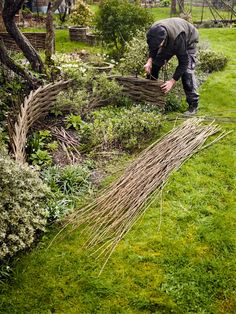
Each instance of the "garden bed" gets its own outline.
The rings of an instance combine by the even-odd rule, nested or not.
[[[69,32],[70,40],[73,41],[83,42],[93,46],[97,45],[100,41],[99,37],[97,35],[93,34],[90,32],[88,27],[69,27]]]
[[[22,34],[29,40],[33,47],[37,50],[45,50],[45,45],[46,33],[44,32],[27,32]],[[2,39],[7,49],[14,51],[16,51],[16,50],[20,51],[19,47],[17,46],[15,42],[9,34],[5,32],[1,32],[0,35],[0,39]]]

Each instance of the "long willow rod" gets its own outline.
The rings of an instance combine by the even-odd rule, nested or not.
[[[135,162],[129,166],[124,175],[104,191],[95,201],[74,213],[69,219],[61,231],[71,224],[73,225],[73,230],[80,227],[86,238],[84,245],[84,249],[90,251],[90,255],[96,256],[105,260],[100,273],[102,272],[110,257],[122,238],[130,231],[133,226],[143,215],[147,209],[163,188],[173,171],[175,171],[194,154],[200,150],[207,147],[229,133],[223,132],[209,144],[204,144],[210,136],[220,132],[220,128],[212,123],[208,125],[203,125],[201,119],[193,118],[186,121],[174,129],[161,139],[145,150]]]

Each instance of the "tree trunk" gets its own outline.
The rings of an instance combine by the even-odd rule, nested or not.
[[[40,57],[36,51],[26,37],[21,33],[16,24],[14,20],[15,15],[19,10],[24,2],[24,0],[14,0],[16,1],[5,0],[4,3],[3,13],[2,13],[5,26],[7,31],[12,37],[15,41],[18,46],[22,51],[24,55],[28,60],[30,63],[33,70],[42,73],[44,69],[44,66],[42,61]]]
[[[45,50],[46,64],[50,65],[53,64],[52,55],[54,53],[55,39],[55,35],[53,23],[53,12],[54,12],[58,9],[62,2],[62,0],[57,0],[53,2],[54,3],[50,2],[48,4],[47,14],[46,23],[46,33],[47,31],[46,38],[46,45]]]
[[[170,16],[178,14],[177,13],[176,4],[176,0],[172,0],[171,3],[171,9]]]
[[[4,23],[2,18],[2,14],[3,6],[2,0],[0,0],[0,32],[5,31],[5,28]]]
[[[29,84],[31,88],[34,88],[40,85],[40,81],[39,81],[31,75],[31,74],[24,70],[24,68],[16,64],[12,58],[10,58],[2,40],[0,40],[0,59],[1,63],[8,67],[11,70],[18,75],[25,79]]]
[[[178,1],[179,7],[179,13],[184,13],[184,0],[180,0]]]
[[[46,32],[45,46],[45,50],[46,64],[49,65],[53,64],[52,55],[54,53],[55,35],[53,24],[53,15],[51,2],[49,2],[47,11],[46,24]]]

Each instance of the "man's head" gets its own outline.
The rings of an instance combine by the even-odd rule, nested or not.
[[[149,48],[150,51],[154,51],[159,49],[166,38],[167,37],[167,33],[165,28],[157,24],[152,26],[147,33],[147,41]]]

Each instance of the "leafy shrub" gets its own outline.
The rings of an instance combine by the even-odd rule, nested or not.
[[[83,27],[87,26],[91,24],[93,14],[89,7],[81,0],[77,0],[75,5],[72,9],[71,12],[69,19],[69,23],[73,25]]]
[[[123,97],[121,92],[122,88],[115,80],[108,79],[107,75],[103,73],[95,77],[95,72],[82,66],[76,70],[68,69],[68,76],[74,79],[78,88],[76,91],[70,91],[60,94],[56,103],[55,106],[58,112],[64,108],[70,109],[73,113],[81,114],[93,107],[100,106],[100,105],[109,101],[115,104],[123,101]]]
[[[68,128],[72,127],[76,130],[79,130],[82,123],[85,123],[82,119],[80,115],[75,115],[71,113],[69,116],[67,116],[65,120],[66,120],[66,128]]]
[[[6,144],[8,140],[8,136],[6,132],[0,127],[0,154],[2,153],[6,153],[7,149],[7,145]]]
[[[138,31],[136,36],[129,41],[126,45],[124,54],[122,59],[120,60],[119,69],[124,75],[127,74],[144,74],[144,64],[146,63],[148,55],[148,47],[145,39],[147,34],[143,31]]]
[[[17,252],[30,246],[33,242],[38,232],[43,231],[46,223],[47,212],[43,204],[46,200],[46,196],[49,190],[42,182],[39,178],[37,174],[28,167],[19,165],[5,156],[0,155],[0,160],[0,260],[5,257],[14,255]]]
[[[171,3],[171,1],[169,0],[160,0],[160,6],[163,7],[169,7]]]
[[[105,150],[115,147],[121,149],[128,150],[132,150],[141,146],[143,142],[157,133],[160,126],[160,116],[155,112],[148,112],[140,106],[128,108],[115,108],[111,107],[103,108],[98,111],[93,112],[91,115],[91,122],[87,124],[87,129],[83,129],[79,131],[80,137],[85,150],[89,150],[94,147]]]
[[[207,73],[211,73],[211,72],[223,70],[223,69],[226,65],[228,61],[227,57],[221,53],[216,52],[211,50],[199,50],[198,55],[199,67],[203,72]]]
[[[100,74],[92,83],[92,96],[93,102],[97,102],[97,103],[101,102],[112,101],[113,104],[118,103],[121,99],[122,101],[123,97],[121,93],[122,89],[122,87],[114,80],[109,80],[106,75],[107,74]]]
[[[153,19],[149,11],[137,4],[133,4],[126,0],[105,0],[101,2],[98,11],[95,18],[95,24],[97,29],[100,33],[105,43],[109,45],[112,48],[119,52],[120,57],[124,51],[125,43],[128,42],[135,35],[137,31],[145,28],[152,23]]]

